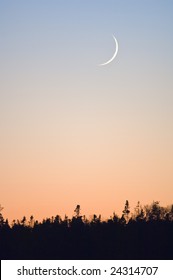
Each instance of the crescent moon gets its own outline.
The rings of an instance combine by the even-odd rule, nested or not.
[[[99,65],[99,66],[103,66],[108,64],[112,62],[115,58],[118,52],[118,42],[114,35],[112,35],[112,36],[114,40],[116,45],[116,49],[114,54],[113,54],[112,58],[107,61],[107,62],[100,64]]]

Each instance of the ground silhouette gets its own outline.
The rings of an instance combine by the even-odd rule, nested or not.
[[[169,207],[161,207],[159,202],[155,201],[151,205],[142,207],[139,201],[133,213],[130,212],[129,203],[127,199],[121,217],[119,217],[114,213],[110,218],[105,221],[101,221],[101,215],[98,216],[94,214],[90,222],[86,217],[81,214],[80,205],[77,205],[74,211],[74,215],[70,220],[66,215],[63,220],[59,215],[54,217],[45,219],[41,222],[35,221],[32,215],[28,222],[25,216],[22,220],[13,221],[12,225],[9,225],[8,220],[5,220],[0,212],[0,259],[59,259],[63,260],[70,259],[128,259],[126,260],[135,259],[165,259],[173,259],[173,205]]]

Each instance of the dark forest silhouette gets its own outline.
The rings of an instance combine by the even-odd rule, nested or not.
[[[150,205],[142,207],[139,202],[134,210],[131,214],[128,200],[126,200],[124,209],[120,218],[114,213],[110,218],[105,221],[101,221],[101,215],[93,215],[92,219],[88,220],[81,212],[80,205],[77,205],[74,211],[74,216],[70,219],[65,215],[63,220],[59,215],[45,219],[41,222],[35,221],[32,215],[28,222],[25,216],[22,220],[13,221],[10,226],[8,220],[4,220],[3,216],[0,212],[0,259],[93,259],[173,259],[173,205],[169,207],[161,207],[159,202],[155,201]],[[0,211],[3,209],[0,206]]]

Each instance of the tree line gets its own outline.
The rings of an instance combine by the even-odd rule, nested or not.
[[[100,215],[93,214],[92,218],[88,220],[85,215],[81,215],[81,207],[77,204],[72,218],[67,217],[61,218],[59,214],[54,217],[44,219],[39,223],[32,215],[28,221],[25,216],[20,220],[13,220],[11,226],[6,218],[4,219],[2,213],[0,213],[0,255],[1,259],[173,259],[173,205],[166,207],[162,207],[158,201],[154,201],[151,205],[141,206],[139,201],[131,214],[128,200],[126,200],[124,208],[120,217],[114,213],[106,220],[102,220]],[[4,209],[0,206],[0,212]]]

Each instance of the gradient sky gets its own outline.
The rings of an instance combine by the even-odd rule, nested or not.
[[[81,204],[82,214],[88,215],[96,213],[108,218],[114,211],[120,214],[123,209],[125,200],[129,200],[132,212],[138,200],[144,205],[156,200],[165,206],[173,203],[173,81],[172,77],[173,67],[173,1],[157,0],[104,0],[71,1],[61,0],[6,1],[0,1],[0,191],[1,195],[0,202],[4,207],[3,215],[11,220],[16,218],[20,219],[25,215],[29,218],[32,213],[37,220],[57,214],[71,216],[77,204]],[[115,60],[109,65],[102,67],[97,66],[110,58],[116,49],[111,33],[115,35],[119,43],[119,51]]]

